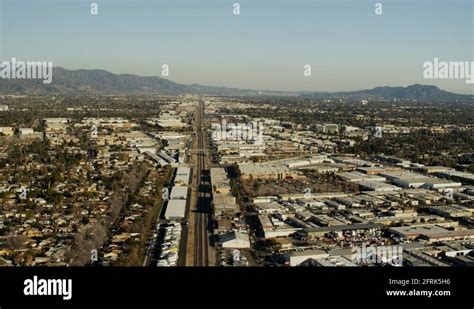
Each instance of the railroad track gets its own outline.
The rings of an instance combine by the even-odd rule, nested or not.
[[[207,181],[203,181],[205,168],[206,168],[205,164],[206,154],[205,141],[202,129],[203,109],[200,105],[199,112],[199,116],[197,130],[198,145],[197,162],[197,204],[195,231],[195,247],[194,266],[208,266],[208,234],[207,230],[208,222],[207,218],[209,210],[209,198],[206,191],[203,189],[208,185]]]

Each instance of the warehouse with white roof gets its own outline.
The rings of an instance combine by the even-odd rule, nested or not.
[[[168,201],[166,210],[165,214],[165,218],[171,220],[177,220],[181,219],[185,217],[186,201],[187,200],[178,199],[174,199],[176,200],[170,200]]]
[[[182,199],[186,200],[188,196],[188,186],[175,186],[171,188],[170,199]]]
[[[176,171],[176,175],[174,181],[174,185],[185,186],[189,185],[190,181],[191,169],[188,167],[178,167]]]

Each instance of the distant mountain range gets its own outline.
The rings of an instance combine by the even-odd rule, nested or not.
[[[139,95],[168,94],[200,93],[213,94],[244,94],[252,92],[251,90],[245,90],[221,87],[203,86],[197,84],[187,85],[181,84],[162,78],[154,76],[142,76],[127,74],[116,74],[103,70],[69,70],[56,66],[53,70],[53,80],[51,84],[43,84],[42,80],[36,79],[0,79],[0,94],[37,94],[92,95]],[[259,91],[252,91],[256,93]]]
[[[474,96],[451,93],[434,86],[416,84],[406,87],[378,87],[368,90],[329,93],[325,92],[291,92],[244,89],[209,86],[205,86],[197,84],[185,85],[155,76],[149,77],[126,74],[116,74],[103,70],[69,70],[57,66],[53,70],[53,83],[44,85],[41,80],[0,79],[0,94],[52,94],[75,95],[142,95],[165,94],[184,94],[189,93],[227,95],[284,95],[299,96],[305,98],[320,98],[389,99],[432,101],[472,101]]]
[[[453,93],[439,89],[437,86],[414,84],[407,87],[391,87],[387,86],[374,88],[369,90],[363,90],[347,92],[325,93],[309,93],[303,94],[304,97],[315,98],[342,98],[379,99],[394,100],[392,99],[407,100],[430,101],[472,101],[474,96]]]

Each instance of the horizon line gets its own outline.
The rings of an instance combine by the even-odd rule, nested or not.
[[[452,94],[459,95],[473,96],[474,93],[464,93],[452,92],[439,87],[435,85],[415,83],[411,84],[401,85],[381,85],[369,87],[363,89],[351,90],[339,90],[335,91],[317,90],[281,90],[269,89],[247,88],[243,88],[231,86],[219,86],[206,84],[202,84],[195,82],[190,84],[178,82],[174,80],[164,77],[157,75],[143,75],[135,73],[117,73],[101,68],[85,68],[71,69],[61,66],[53,66],[53,70],[57,68],[63,69],[69,71],[103,71],[115,75],[129,75],[138,77],[153,78],[158,78],[169,81],[180,85],[191,86],[195,85],[203,87],[211,87],[222,88],[260,92],[264,91],[269,92],[278,92],[298,94],[303,93],[311,93],[332,94],[336,94],[340,92],[354,92],[368,90],[372,90],[376,88],[384,88],[382,87],[397,88],[395,87],[405,88],[418,85],[423,86],[435,87],[442,91],[448,92]]]

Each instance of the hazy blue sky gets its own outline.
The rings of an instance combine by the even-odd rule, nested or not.
[[[128,73],[144,75],[160,75],[162,63],[170,66],[170,79],[178,82],[262,89],[331,91],[360,89],[383,85],[404,86],[415,83],[434,84],[444,89],[461,93],[473,93],[473,87],[462,80],[423,80],[423,63],[437,57],[442,60],[463,61],[474,61],[474,0],[380,0],[374,1],[284,0],[95,0],[1,0],[1,58],[6,61],[14,57],[21,60],[47,60],[69,69],[86,68],[101,68],[116,73]],[[99,4],[99,15],[90,15],[90,5],[93,1]],[[232,13],[233,2],[240,2],[241,14],[235,17]],[[312,77],[303,77],[304,64],[312,65]],[[375,15],[375,2],[383,3],[383,15]]]

